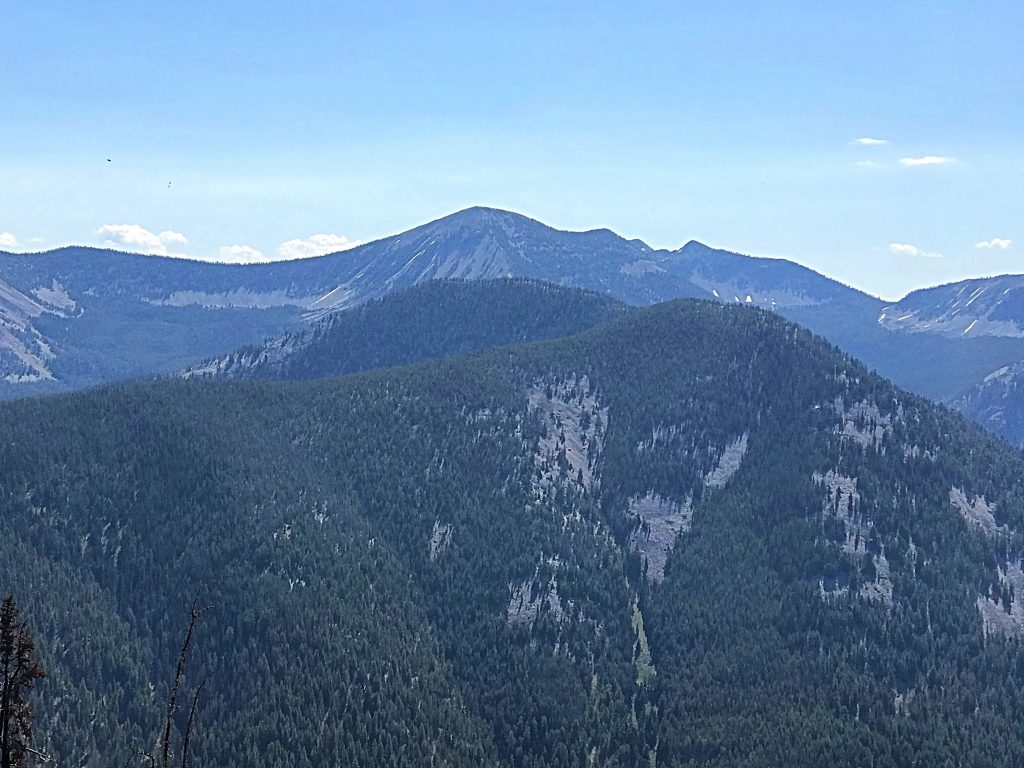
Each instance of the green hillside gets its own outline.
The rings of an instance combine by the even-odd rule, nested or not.
[[[64,765],[122,765],[139,745],[153,745],[188,602],[195,593],[209,606],[190,665],[189,686],[209,676],[191,765],[227,766],[817,766],[1012,765],[1024,762],[1021,566],[1024,461],[1018,452],[952,413],[892,386],[802,329],[760,310],[683,300],[632,312],[578,335],[409,367],[306,382],[163,381],[0,405],[1,586],[15,592],[31,621],[49,677],[39,685],[37,735]]]
[[[306,379],[341,375],[478,352],[495,347],[574,334],[624,314],[630,308],[614,299],[584,290],[525,279],[498,279],[481,281],[438,280],[426,282],[332,315],[309,327],[201,364],[188,372],[188,376],[216,376],[235,379]]]

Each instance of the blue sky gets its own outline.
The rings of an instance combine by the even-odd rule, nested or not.
[[[1024,3],[1006,2],[557,3],[93,2],[0,1],[0,248],[35,250],[73,242],[233,260],[298,256],[391,234],[473,204],[513,209],[563,229],[606,227],[659,247],[677,247],[690,239],[747,253],[788,257],[889,299],[921,285],[1024,268]]]

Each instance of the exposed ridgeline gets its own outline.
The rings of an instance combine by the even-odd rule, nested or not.
[[[303,260],[241,266],[205,263],[87,248],[66,248],[42,254],[0,254],[0,396],[12,397],[78,388],[129,377],[169,373],[301,327],[304,322],[434,279],[482,280],[509,277],[524,277],[589,289],[637,304],[706,293],[683,279],[646,263],[652,249],[640,242],[626,240],[609,231],[561,232],[521,215],[485,208],[471,208],[401,233],[339,253]]]
[[[629,307],[613,299],[578,289],[523,279],[499,279],[483,281],[430,281],[346,311],[332,314],[311,326],[188,369],[186,377],[211,376],[235,379],[303,379],[335,376],[482,351],[493,347],[570,335],[622,315]]]
[[[895,388],[800,328],[766,312],[699,302],[679,302],[640,310],[572,337],[410,367],[309,382],[161,381],[0,405],[0,580],[30,610],[48,680],[38,700],[37,736],[62,764],[97,766],[123,761],[134,743],[152,743],[162,682],[181,642],[175,631],[183,600],[200,586],[211,609],[189,670],[197,681],[213,675],[193,744],[194,765],[529,766],[806,766],[1015,765],[1024,762],[1022,553],[1024,457],[951,412]]]
[[[899,304],[885,308],[881,321],[886,327],[904,334],[935,335],[962,340],[988,338],[993,343],[1011,344],[1024,337],[1024,276],[1009,275],[984,279],[971,280],[914,292],[903,299]],[[977,383],[951,404],[969,417],[1019,446],[1024,446],[1024,389],[1021,384],[1024,361],[1019,355],[1012,363],[996,366],[991,366],[977,377]]]
[[[1024,360],[1024,336],[981,333],[979,329],[1007,328],[1004,315],[1018,313],[1010,324],[1024,326],[1024,312],[1003,299],[999,311],[964,335],[897,322],[883,302],[790,261],[745,256],[691,242],[677,249],[657,249],[603,229],[581,232],[563,232],[518,214],[487,208],[470,208],[390,237],[335,254],[295,261],[241,266],[205,263],[85,248],[67,248],[40,254],[0,254],[0,398],[63,391],[127,378],[173,373],[274,337],[267,355],[279,357],[272,347],[305,336],[299,331],[320,318],[432,280],[488,280],[513,276],[590,290],[639,306],[686,296],[771,309],[813,330],[902,385],[934,399],[953,401],[999,367]]]
[[[1014,338],[1024,337],[1024,275],[1006,275],[997,277],[973,279],[914,291],[892,306],[885,307],[879,321],[883,325],[894,330],[910,333],[938,334],[954,338],[975,338],[984,336]]]
[[[1003,436],[1018,446],[1024,447],[1024,382],[1024,361],[1010,365],[1003,366],[989,374],[976,386],[952,404],[956,408],[973,420],[995,433]]]

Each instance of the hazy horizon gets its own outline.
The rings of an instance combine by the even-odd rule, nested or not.
[[[768,8],[750,2],[692,8],[657,3],[629,9],[610,3],[476,8],[459,2],[426,9],[410,4],[376,8],[312,2],[288,9],[262,1],[242,7],[188,2],[166,8],[103,1],[85,6],[68,2],[2,5],[9,35],[0,56],[4,116],[0,122],[0,250],[37,251],[72,243],[230,262],[265,261],[327,253],[393,234],[474,204],[513,210],[562,230],[608,229],[671,250],[691,239],[728,250],[795,261],[875,295],[893,298],[918,288],[970,277],[1023,272],[1021,231],[1024,100],[1020,91],[1024,9],[1017,3],[919,2],[835,7],[791,0]]]

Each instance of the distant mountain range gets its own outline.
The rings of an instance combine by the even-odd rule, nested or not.
[[[482,280],[518,276],[583,288],[638,306],[685,296],[770,309],[820,334],[901,385],[939,401],[957,404],[994,372],[1024,360],[1024,277],[993,278],[916,291],[893,306],[790,261],[752,257],[714,249],[693,241],[676,250],[658,250],[606,230],[565,233],[518,214],[486,208],[472,208],[388,238],[339,253],[297,261],[241,266],[210,264],[84,248],[67,248],[40,254],[0,254],[0,397],[77,389],[123,378],[164,374],[229,357],[238,348],[272,339],[271,348],[310,338],[310,323],[401,289],[438,279]],[[984,419],[1010,436],[1024,428]]]

